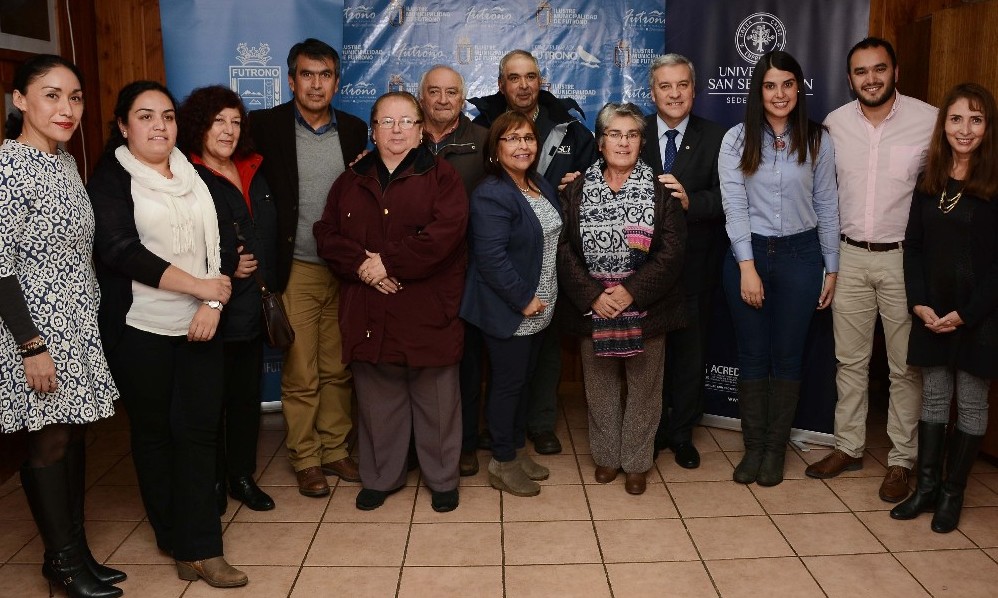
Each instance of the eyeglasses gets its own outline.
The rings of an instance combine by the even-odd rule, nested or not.
[[[616,142],[624,140],[631,141],[639,139],[642,137],[641,133],[636,131],[632,131],[625,133],[618,131],[612,131],[604,133],[604,136]]]
[[[375,120],[375,124],[380,128],[385,129],[392,129],[397,124],[401,130],[411,130],[415,125],[424,122],[421,120],[417,120],[407,117],[403,117],[397,120],[391,117],[383,117],[383,118]]]
[[[508,136],[497,138],[511,146],[518,146],[521,142],[521,141],[528,145],[531,145],[537,143],[537,138],[533,135],[517,136],[519,135],[512,135]]]

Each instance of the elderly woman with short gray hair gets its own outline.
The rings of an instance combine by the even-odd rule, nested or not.
[[[686,227],[679,201],[655,178],[652,168],[640,159],[645,123],[642,112],[632,103],[607,103],[597,117],[597,141],[601,156],[585,173],[567,186],[561,195],[565,223],[558,251],[559,283],[567,300],[560,303],[557,317],[564,330],[581,337],[580,350],[588,405],[591,452],[596,465],[595,476],[599,483],[613,482],[621,468],[626,473],[625,490],[633,495],[645,492],[647,470],[652,468],[654,439],[661,410],[665,332],[685,326],[683,294],[680,279],[686,240]],[[621,394],[622,376],[627,382],[627,396]]]

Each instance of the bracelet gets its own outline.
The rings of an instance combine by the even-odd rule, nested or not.
[[[19,344],[17,348],[19,353],[23,354],[24,352],[29,351],[45,346],[44,340],[39,337],[35,339],[20,345]]]
[[[33,343],[33,345],[30,349],[25,349],[21,347],[18,348],[19,353],[22,358],[28,357],[32,357],[48,351],[48,349],[44,342]]]

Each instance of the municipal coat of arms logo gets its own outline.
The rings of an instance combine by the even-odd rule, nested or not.
[[[230,88],[240,96],[248,110],[253,110],[273,107],[281,103],[281,67],[276,65],[270,66],[266,64],[271,60],[269,44],[260,42],[256,47],[250,47],[246,42],[238,43],[236,60],[241,64],[229,66]]]

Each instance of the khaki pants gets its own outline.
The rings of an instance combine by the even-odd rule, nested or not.
[[[907,352],[911,322],[905,291],[902,250],[871,252],[842,242],[840,246],[840,266],[832,308],[836,358],[838,362],[836,380],[838,395],[835,417],[836,448],[854,457],[861,457],[865,447],[868,406],[869,363],[871,355],[876,317],[880,313],[884,329],[889,369],[890,391],[887,431],[893,445],[888,456],[888,464],[913,467],[917,452],[917,427],[921,406],[921,377],[918,370],[907,365]]]
[[[287,439],[288,456],[295,471],[348,457],[346,438],[352,426],[350,408],[352,388],[350,371],[342,361],[342,343],[338,321],[339,283],[326,266],[294,260],[283,299],[289,320],[295,331],[296,340],[286,353],[282,371],[282,403],[288,432]]]

